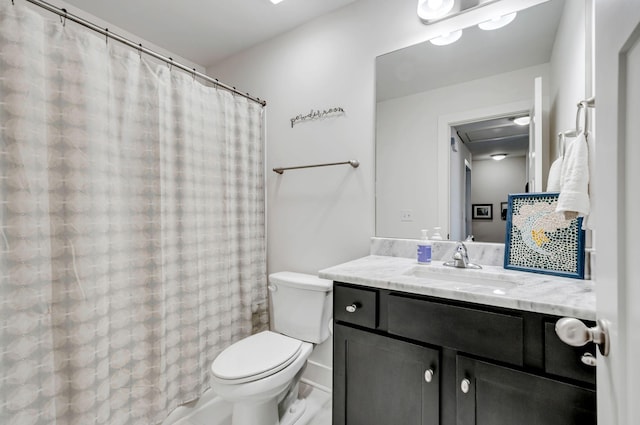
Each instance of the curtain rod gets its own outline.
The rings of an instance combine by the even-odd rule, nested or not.
[[[264,107],[266,105],[266,101],[260,99],[252,96],[247,93],[243,93],[233,87],[223,83],[205,74],[199,72],[194,68],[190,68],[178,62],[173,61],[172,57],[167,57],[147,48],[133,42],[108,30],[108,28],[103,28],[91,22],[72,14],[68,13],[65,9],[56,7],[46,2],[39,0],[26,0],[26,1],[58,15],[66,21],[67,19],[87,28],[103,35],[108,38],[111,38],[150,56],[160,60],[172,66],[180,69],[194,76],[214,84],[214,86],[219,87],[258,103]]]

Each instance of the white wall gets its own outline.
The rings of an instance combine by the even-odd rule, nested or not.
[[[268,219],[268,268],[270,272],[286,270],[314,273],[323,268],[369,254],[369,238],[374,235],[374,60],[377,55],[418,40],[426,30],[416,17],[414,0],[368,0],[358,2],[306,24],[293,31],[242,53],[209,70],[210,74],[267,100],[267,167],[291,166],[358,159],[361,165],[357,170],[347,166],[290,171],[281,176],[269,171],[267,177]],[[337,106],[344,108],[346,115],[297,124],[291,129],[290,118],[317,109],[324,109]]]
[[[538,76],[548,79],[548,63],[485,78],[381,102],[377,106],[377,123],[376,132],[377,162],[376,235],[384,237],[418,238],[420,229],[445,225],[438,222],[438,189],[450,176],[439,176],[437,164],[438,151],[442,149],[449,151],[449,144],[440,147],[438,140],[439,117],[451,114],[488,108],[495,106],[523,102],[533,105],[533,94],[534,78]],[[414,222],[400,222],[400,209],[413,210]],[[459,100],[464,98],[464,105]]]
[[[593,95],[593,60],[592,51],[594,47],[592,43],[593,0],[566,0],[562,18],[558,29],[550,63],[551,82],[550,103],[550,136],[552,141],[550,157],[553,162],[561,153],[557,141],[557,133],[576,128],[576,117],[577,103]],[[590,168],[595,168],[596,141],[593,137],[589,139]],[[586,236],[586,247],[595,247],[593,232],[589,229]],[[591,183],[589,189],[592,201],[595,195],[595,186]],[[594,130],[593,126],[594,120],[592,116],[590,130]],[[592,110],[588,110],[588,114],[592,115]],[[593,214],[589,221],[594,221]],[[593,200],[591,206],[593,211],[594,205]],[[582,120],[580,125],[584,124]]]
[[[558,155],[557,146],[557,133],[575,128],[577,103],[588,96],[590,83],[587,70],[590,65],[590,57],[588,53],[586,32],[588,15],[586,3],[590,0],[566,0],[563,15],[558,29],[550,63],[551,86],[550,97],[550,109],[551,117],[550,128],[552,140],[551,158],[555,159]]]
[[[501,202],[507,202],[509,193],[523,193],[526,182],[526,157],[508,157],[500,161],[488,160],[472,161],[472,173],[471,194],[472,204],[493,204],[493,220],[472,220],[473,234],[476,241],[504,243],[505,239],[505,233],[506,221],[501,220]]]

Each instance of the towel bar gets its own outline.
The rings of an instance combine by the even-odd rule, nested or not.
[[[327,166],[344,165],[349,164],[354,168],[358,168],[360,164],[358,160],[350,160],[343,162],[329,163],[309,165],[302,166],[286,167],[281,167],[273,168],[273,171],[279,174],[283,174],[285,170],[301,169],[306,168],[323,167]]]

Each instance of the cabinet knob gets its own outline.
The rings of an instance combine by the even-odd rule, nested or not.
[[[469,379],[466,378],[462,380],[460,386],[462,392],[466,394],[469,392],[471,383]]]
[[[433,379],[434,375],[434,371],[431,369],[429,369],[424,372],[424,378],[427,383],[430,383]]]
[[[346,308],[345,308],[348,313],[355,313],[359,306],[357,303],[353,303],[353,304],[346,306]]]

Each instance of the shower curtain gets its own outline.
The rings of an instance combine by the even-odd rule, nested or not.
[[[207,388],[210,363],[226,345],[267,326],[264,202],[263,107],[251,101],[202,84],[190,75],[140,56],[139,52],[78,26],[26,6],[20,1],[1,1],[0,12],[0,423],[4,425],[158,424],[179,404],[197,398]]]

